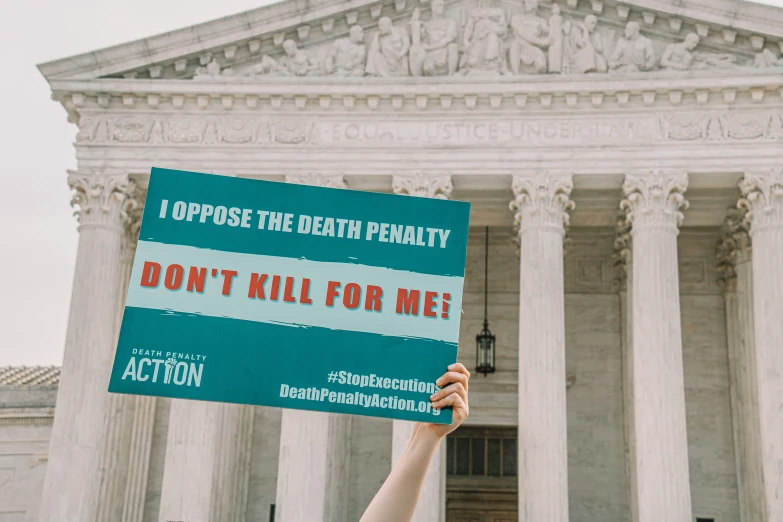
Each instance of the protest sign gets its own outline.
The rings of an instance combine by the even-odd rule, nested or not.
[[[434,411],[428,398],[436,391],[435,380],[456,360],[469,218],[469,203],[263,181],[153,168],[109,388],[111,392],[260,405],[384,417],[450,424],[451,410]]]

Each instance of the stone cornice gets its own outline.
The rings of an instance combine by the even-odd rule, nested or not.
[[[585,108],[698,107],[711,105],[779,105],[783,96],[783,73],[746,69],[742,75],[732,76],[710,72],[694,72],[676,75],[661,73],[621,75],[586,75],[559,80],[550,76],[526,77],[523,83],[519,77],[487,78],[425,78],[392,80],[379,78],[344,79],[324,78],[301,78],[294,82],[286,78],[276,78],[263,82],[235,79],[229,81],[197,82],[186,80],[130,80],[126,79],[60,80],[52,81],[53,97],[64,105],[72,122],[78,122],[80,112],[85,109],[110,110],[206,109],[219,111],[268,109],[294,111],[340,110],[348,112],[390,110],[437,110],[441,111],[531,109],[541,110]]]
[[[40,407],[38,408],[7,408],[0,410],[0,426],[12,426],[16,425],[25,426],[47,426],[52,425],[54,416],[54,407]]]
[[[72,100],[77,107],[86,98],[100,95],[145,97],[149,95],[174,96],[196,96],[201,94],[216,97],[223,95],[267,97],[277,95],[290,98],[300,95],[309,96],[327,95],[335,98],[377,96],[436,96],[447,94],[458,96],[521,95],[535,96],[544,93],[558,95],[602,93],[606,95],[680,92],[697,94],[701,89],[710,93],[725,93],[730,103],[738,93],[759,89],[772,93],[783,88],[783,71],[748,69],[732,70],[730,75],[723,71],[664,72],[627,74],[591,74],[563,77],[539,76],[483,78],[479,77],[390,78],[350,78],[308,77],[300,78],[270,77],[260,81],[250,78],[232,78],[215,81],[124,79],[66,80],[52,80],[51,85],[55,98],[62,100],[71,95],[82,95],[82,100]]]

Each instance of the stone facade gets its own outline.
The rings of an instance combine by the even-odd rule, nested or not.
[[[551,0],[451,2],[313,0],[307,3],[285,2],[155,37],[38,66],[79,131],[75,145],[79,168],[69,174],[80,228],[79,257],[54,424],[34,434],[0,430],[0,449],[13,479],[0,480],[0,514],[10,520],[155,522],[184,514],[189,521],[266,522],[274,505],[277,522],[341,522],[357,520],[388,472],[408,426],[378,419],[345,419],[260,408],[204,405],[159,399],[110,396],[104,391],[151,165],[270,180],[471,201],[472,211],[459,357],[470,369],[474,363],[474,337],[483,322],[483,230],[490,233],[489,322],[497,338],[496,373],[472,379],[469,430],[517,428],[514,478],[471,477],[472,490],[447,472],[460,450],[442,450],[428,475],[415,520],[561,522],[687,522],[696,517],[723,522],[776,522],[783,520],[781,426],[783,315],[783,184],[779,152],[783,141],[783,10],[732,0]],[[50,439],[48,462],[26,467],[17,455],[41,455],[39,441]],[[29,413],[13,404],[0,414],[17,422]],[[13,448],[28,437],[38,441],[17,454]],[[19,383],[11,382],[1,392],[19,396]]]
[[[565,372],[576,379],[567,392],[568,497],[571,522],[626,522],[631,520],[624,450],[621,299],[613,282],[614,235],[610,230],[584,229],[571,232],[571,242],[565,257]],[[714,239],[720,235],[720,229],[694,230],[685,229],[678,239],[681,255],[679,270],[684,276],[680,285],[683,337],[683,364],[690,478],[694,514],[720,521],[740,521],[728,372],[729,368],[723,287],[717,282]],[[485,378],[477,374],[472,380],[472,412],[468,424],[482,426],[503,425],[516,426],[518,375],[516,364],[518,347],[519,272],[511,228],[490,228],[490,276],[489,315],[493,332],[498,336],[497,373]],[[392,459],[392,420],[356,417],[352,424],[347,521],[357,521],[390,470]],[[246,516],[247,521],[267,522],[276,493],[282,410],[254,407],[254,425]],[[481,326],[483,307],[483,230],[474,229],[470,237],[460,360],[468,366],[475,364],[474,338]],[[158,522],[169,417],[169,399],[159,399],[156,413],[143,522]],[[36,513],[43,484],[24,482],[17,486],[30,503],[30,513]],[[19,443],[9,439],[23,436],[16,432],[5,432],[0,438],[8,446]],[[41,467],[44,469],[49,426],[43,438]],[[49,409],[54,405],[54,391],[47,392]],[[690,265],[711,267],[701,272]]]

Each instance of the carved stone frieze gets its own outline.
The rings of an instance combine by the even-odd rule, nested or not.
[[[438,199],[450,199],[453,187],[450,175],[444,174],[433,174],[421,172],[417,172],[410,176],[393,176],[393,192],[397,194],[401,194]]]
[[[749,225],[751,236],[760,231],[772,228],[783,228],[783,167],[776,167],[765,172],[751,173],[746,174],[740,183],[740,187],[743,197],[738,203],[738,207],[747,211],[744,222]]]
[[[343,175],[327,175],[315,172],[302,175],[286,175],[285,178],[286,183],[334,188],[348,188]]]
[[[622,187],[627,198],[621,202],[621,209],[626,211],[628,221],[632,227],[632,234],[641,228],[662,228],[676,231],[683,221],[684,216],[682,211],[688,209],[688,203],[684,196],[688,183],[687,173],[677,172],[653,171],[648,173],[627,175]]]
[[[283,32],[275,36],[280,51],[235,64],[232,58],[222,65],[210,54],[195,72],[194,79],[200,81],[226,80],[232,78],[328,76],[353,77],[369,76],[384,77],[477,75],[485,76],[518,75],[649,72],[661,69],[678,71],[743,67],[783,68],[783,59],[768,49],[762,49],[751,57],[741,51],[735,54],[728,52],[735,43],[726,41],[727,52],[719,53],[698,50],[706,33],[698,30],[673,43],[656,35],[646,35],[646,28],[636,20],[627,21],[624,28],[617,30],[615,25],[596,16],[562,12],[559,4],[554,2],[541,6],[539,0],[523,0],[514,6],[496,5],[494,0],[476,0],[474,4],[446,9],[445,0],[433,0],[426,18],[418,7],[405,17],[393,20],[387,16],[372,16],[378,21],[371,27],[358,25],[351,18],[348,34],[328,42],[316,42],[303,48],[308,38],[283,40]]]
[[[77,144],[120,144],[183,145],[220,144],[270,146],[283,145],[329,145],[349,147],[374,146],[416,146],[424,140],[431,146],[488,146],[543,147],[601,145],[652,145],[669,142],[783,141],[783,110],[755,111],[720,111],[649,114],[576,117],[569,119],[553,119],[542,117],[503,119],[480,117],[465,122],[438,118],[397,118],[393,120],[364,121],[341,117],[315,117],[233,114],[219,115],[182,115],[166,113],[131,116],[112,116],[89,113],[81,116]]]
[[[660,131],[665,139],[675,141],[704,141],[727,140],[774,140],[783,138],[783,113],[776,111],[751,111],[747,112],[719,112],[703,114],[687,114],[664,116],[659,119],[661,127]]]

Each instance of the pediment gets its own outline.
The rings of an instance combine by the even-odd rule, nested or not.
[[[535,0],[446,0],[444,4],[415,0],[367,1],[287,1],[173,32],[40,65],[40,69],[48,80],[111,78],[142,79],[192,79],[199,82],[266,81],[275,77],[378,76],[473,76],[646,72],[679,70],[783,67],[783,9],[729,0],[639,0],[624,2],[597,0],[558,0],[543,2],[534,10]]]

